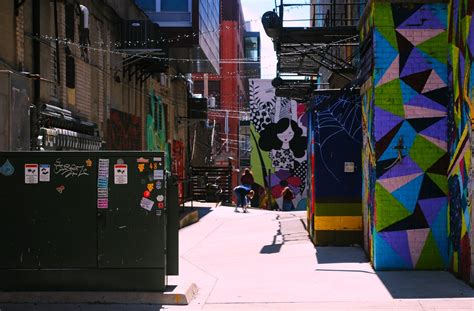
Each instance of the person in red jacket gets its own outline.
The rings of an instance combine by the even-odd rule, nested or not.
[[[245,168],[243,175],[242,175],[240,180],[242,185],[246,186],[247,187],[252,188],[252,187],[254,183],[254,179],[253,174],[249,168]]]

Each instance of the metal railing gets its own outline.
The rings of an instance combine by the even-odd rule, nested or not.
[[[305,3],[284,3],[284,0],[281,0],[280,4],[278,7],[278,12],[284,26],[290,23],[294,25],[298,23],[303,24],[307,21],[309,27],[327,27],[350,26],[357,26],[358,23],[366,4],[366,1],[345,2],[334,0],[321,0],[316,3],[309,4]],[[286,14],[285,14],[297,9],[305,11],[309,10],[308,18],[297,19],[285,18]]]

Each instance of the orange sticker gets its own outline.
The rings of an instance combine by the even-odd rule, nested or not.
[[[85,162],[87,167],[92,167],[92,163],[93,163],[91,159],[87,159]]]
[[[138,163],[138,168],[139,172],[143,172],[145,168],[144,164],[140,163],[139,165]]]
[[[151,191],[149,192],[153,191],[154,185],[153,183],[148,183],[147,186],[148,191]]]

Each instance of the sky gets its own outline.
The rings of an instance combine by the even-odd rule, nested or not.
[[[251,22],[251,31],[259,31],[261,39],[261,79],[273,79],[276,75],[276,61],[277,63],[276,53],[273,48],[273,44],[270,38],[266,35],[261,22],[261,16],[268,11],[272,11],[275,7],[275,0],[241,0],[245,20]],[[295,7],[285,12],[285,20],[290,19],[304,19],[309,17],[309,6],[303,6],[299,7]],[[306,4],[310,3],[310,0],[288,0],[283,3],[289,3]],[[302,22],[295,22],[291,26],[302,25]],[[276,0],[277,4],[280,4],[280,0]]]

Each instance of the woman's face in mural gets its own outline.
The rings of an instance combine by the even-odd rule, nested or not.
[[[288,143],[292,140],[294,136],[294,132],[291,126],[291,124],[286,130],[281,133],[277,133],[277,137],[284,143]]]

